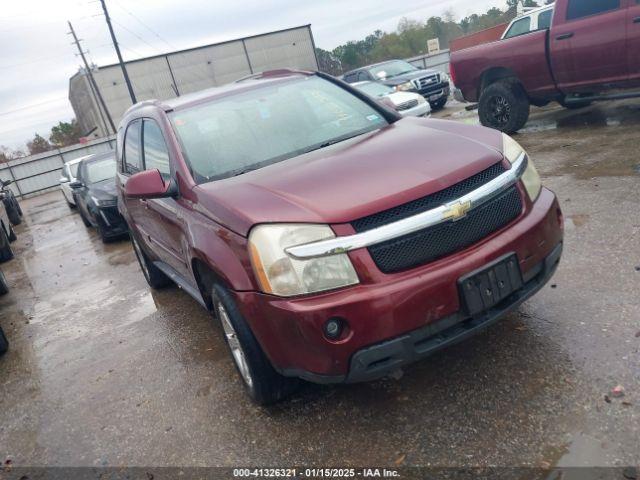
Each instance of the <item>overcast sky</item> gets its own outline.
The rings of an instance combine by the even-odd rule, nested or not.
[[[393,31],[402,17],[423,20],[451,8],[458,18],[474,13],[482,13],[490,6],[504,6],[505,0],[240,0],[106,0],[125,60],[311,23],[317,47],[330,49],[349,40],[357,40],[377,29]],[[0,144],[13,148],[20,147],[37,132],[47,137],[51,127],[60,120],[67,121],[75,116],[68,100],[68,80],[77,70],[80,62],[70,38],[66,21],[71,21],[89,54],[90,60],[98,65],[114,63],[116,59],[99,2],[90,0],[4,0],[0,17]]]

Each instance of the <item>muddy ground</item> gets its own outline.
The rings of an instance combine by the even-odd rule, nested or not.
[[[534,110],[526,128],[517,137],[535,161],[547,186],[556,190],[566,217],[566,244],[561,266],[550,284],[521,308],[479,336],[406,369],[402,378],[348,386],[306,386],[289,400],[271,408],[256,407],[248,399],[223,341],[221,329],[195,301],[176,287],[153,293],[146,285],[128,241],[105,245],[66,205],[59,191],[22,201],[26,221],[17,229],[16,258],[1,266],[13,290],[0,300],[0,321],[11,342],[11,350],[0,362],[0,459],[10,459],[14,465],[114,466],[310,465],[315,466],[469,466],[640,465],[640,101],[624,101],[570,111],[554,106]],[[433,116],[474,123],[478,117],[455,104]],[[618,384],[626,388],[623,398],[606,396]]]

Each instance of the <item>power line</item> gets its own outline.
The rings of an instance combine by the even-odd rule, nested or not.
[[[145,40],[140,36],[133,31],[128,28],[121,23],[116,20],[111,20],[115,23],[120,27],[147,45],[160,53],[164,53],[162,50],[156,47]]]
[[[167,41],[154,30],[144,22],[138,17],[123,6],[119,2],[112,0],[116,5],[136,20],[149,31],[155,36],[163,42],[172,49],[174,50],[177,48]]]

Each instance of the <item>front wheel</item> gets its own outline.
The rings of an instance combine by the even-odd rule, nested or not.
[[[173,282],[169,277],[156,266],[153,263],[143,251],[133,233],[132,231],[130,235],[134,251],[144,276],[149,286],[154,289],[159,289],[169,285]]]
[[[220,285],[214,285],[212,292],[212,301],[214,313],[222,325],[226,342],[229,348],[236,367],[252,400],[259,405],[266,405],[275,403],[285,398],[294,391],[299,384],[299,380],[282,376],[276,372],[254,336],[248,324],[240,312],[228,291]]]
[[[480,96],[479,109],[479,116],[481,124],[487,127],[496,129],[508,134],[514,133],[521,129],[526,123],[529,117],[530,107],[530,103],[525,91],[519,82],[512,80],[503,80],[492,84],[485,88]]]
[[[87,219],[82,209],[83,208],[78,207],[78,211],[80,215],[82,221],[85,227],[89,228],[92,226],[91,222]]]
[[[448,100],[448,98],[447,97],[443,97],[433,102],[430,102],[431,110],[433,111],[437,111],[442,110],[445,106]]]
[[[0,328],[0,356],[1,356],[8,351],[9,345],[8,341],[1,327]]]

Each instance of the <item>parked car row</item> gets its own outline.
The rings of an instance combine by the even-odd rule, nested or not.
[[[126,236],[128,232],[127,226],[117,207],[117,199],[115,182],[116,170],[115,156],[113,151],[105,153],[88,155],[65,163],[60,181],[62,192],[69,207],[77,210],[85,227],[95,227],[103,242]]]
[[[278,401],[294,389],[300,379],[326,384],[374,380],[484,329],[538,291],[555,273],[563,247],[563,218],[555,194],[542,186],[532,159],[514,139],[495,130],[453,122],[402,116],[362,89],[321,73],[280,70],[251,76],[236,83],[164,101],[145,101],[128,109],[118,127],[116,154],[118,208],[125,220],[143,274],[151,289],[177,284],[217,317],[238,371],[252,399],[262,404]],[[420,86],[425,72],[407,74],[396,64],[381,69],[379,77]]]
[[[10,245],[18,238],[13,228],[21,223],[23,214],[18,201],[13,192],[8,186],[13,182],[10,180],[0,180],[0,263],[6,262],[14,258],[14,253]],[[4,355],[9,347],[9,343],[0,323],[0,356]],[[9,287],[3,272],[0,269],[0,296],[7,294],[9,290]]]

